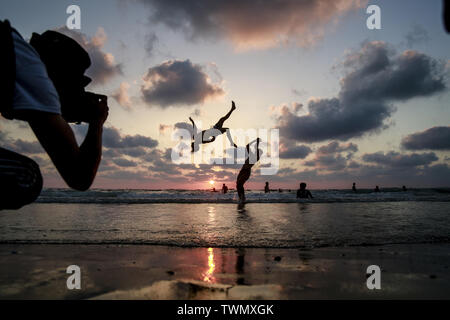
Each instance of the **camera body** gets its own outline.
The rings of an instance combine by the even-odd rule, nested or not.
[[[106,101],[106,96],[86,91],[85,88],[92,80],[84,74],[91,64],[91,61],[88,53],[80,44],[73,39],[61,33],[49,30],[45,32],[41,35],[33,33],[30,43],[37,51],[46,67],[49,78],[51,79],[58,93],[60,99],[62,116],[68,122],[72,123],[91,122],[97,114],[96,110],[101,102]]]
[[[108,98],[106,96],[86,91],[84,91],[76,95],[60,95],[62,116],[67,122],[80,124],[81,122],[89,123],[96,118],[96,110],[99,104],[106,100]]]

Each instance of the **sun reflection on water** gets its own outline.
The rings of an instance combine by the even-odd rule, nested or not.
[[[213,248],[209,248],[207,249],[208,253],[208,267],[209,267],[205,273],[204,278],[203,280],[206,282],[211,283],[215,281],[215,279],[213,276],[213,275],[215,268],[214,257],[214,253]]]
[[[210,223],[214,223],[216,218],[216,208],[212,206],[211,206],[207,208],[208,212],[208,216],[209,220]]]

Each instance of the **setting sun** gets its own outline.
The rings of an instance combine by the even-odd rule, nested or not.
[[[212,180],[210,180],[209,183],[212,187],[213,186],[215,182]]]

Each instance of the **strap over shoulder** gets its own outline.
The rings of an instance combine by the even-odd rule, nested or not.
[[[0,103],[0,112],[2,116],[8,119],[12,119],[12,109],[14,94],[16,71],[16,66],[14,46],[12,35],[12,29],[8,20],[0,21],[0,41],[1,45],[0,54],[0,68],[3,72],[0,73],[0,94],[1,98]]]

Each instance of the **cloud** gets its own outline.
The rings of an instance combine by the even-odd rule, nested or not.
[[[146,155],[148,151],[147,150],[145,147],[133,147],[129,148],[121,148],[120,151],[122,154],[127,155],[131,157],[137,158],[142,156]]]
[[[408,48],[411,48],[417,44],[425,43],[429,41],[430,40],[428,32],[423,26],[418,24],[414,24],[411,29],[405,36],[406,44]]]
[[[280,144],[280,148],[279,157],[285,159],[303,159],[307,157],[312,151],[313,150],[309,147],[304,145],[296,145],[296,143],[292,141],[283,141],[285,142]]]
[[[129,110],[131,109],[132,105],[131,100],[128,94],[128,89],[129,91],[130,85],[126,82],[122,82],[117,90],[111,95],[124,109]]]
[[[202,115],[202,111],[198,108],[197,108],[191,113],[191,117],[192,116],[200,117]]]
[[[45,153],[45,151],[38,141],[27,141],[20,139],[14,139],[10,138],[6,132],[0,132],[0,139],[1,147],[5,148],[18,153],[29,154],[38,154]]]
[[[383,165],[395,168],[398,167],[414,167],[431,164],[433,162],[438,160],[438,158],[433,152],[420,154],[415,153],[411,154],[401,154],[397,152],[391,151],[387,153],[380,152],[367,154],[364,154],[362,157],[363,161],[376,164]]]
[[[352,157],[354,153],[358,151],[357,145],[352,143],[342,144],[334,141],[319,147],[315,154],[315,158],[304,163],[307,166],[309,166],[329,170],[341,170],[347,167],[347,163]],[[344,157],[343,152],[345,152],[348,154]],[[355,163],[352,163],[352,166],[355,166]]]
[[[224,94],[224,90],[219,85],[212,83],[209,77],[198,64],[194,64],[189,60],[170,60],[149,69],[147,73],[144,77],[144,84],[141,88],[142,95],[144,102],[151,106],[156,105],[163,108],[171,106],[186,106],[203,103],[208,99],[212,99]]]
[[[137,165],[138,164],[134,161],[128,160],[123,158],[119,158],[117,159],[113,159],[112,162],[121,167],[136,167]]]
[[[315,159],[308,161],[307,160],[304,164],[307,166],[309,166],[322,169],[331,170],[340,170],[346,167],[347,165],[347,161],[343,156],[339,154],[335,155],[327,154],[316,154],[316,155]]]
[[[304,96],[307,92],[306,90],[302,89],[292,89],[292,91],[291,89],[292,93],[298,96]]]
[[[103,48],[107,40],[107,36],[103,28],[99,27],[96,34],[91,38],[82,33],[72,30],[70,30],[65,26],[54,30],[69,36],[75,40],[88,52],[92,62],[86,73],[90,77],[93,79],[92,84],[104,84],[109,80],[114,77],[122,74],[122,67],[120,64],[116,64],[114,57],[111,53],[104,52]]]
[[[161,135],[165,135],[166,131],[171,129],[174,126],[170,125],[160,124],[159,127],[159,134]]]
[[[323,0],[275,0],[271,1],[251,0],[229,0],[225,1],[217,0],[210,0],[206,1],[200,0],[139,0],[150,8],[149,20],[153,23],[160,23],[174,30],[182,30],[189,39],[212,39],[223,38],[229,40],[237,49],[265,48],[292,43],[302,46],[310,46],[323,37],[327,24],[335,23],[348,12],[364,7],[367,2],[366,0],[337,0],[333,1]]]
[[[421,132],[414,133],[409,135],[402,139],[401,146],[406,149],[409,150],[450,150],[450,126],[441,126],[439,127],[433,127]]]
[[[302,110],[303,110],[304,106],[302,103],[297,102],[293,102],[289,104],[285,103],[277,106],[273,105],[269,107],[269,112],[271,115],[276,117],[280,115],[282,116],[286,116],[292,113],[292,114],[296,114]]]
[[[129,148],[142,147],[153,148],[158,145],[158,141],[155,140],[149,137],[144,136],[140,135],[121,135],[120,131],[113,127],[105,127],[103,133],[103,146],[107,148]]]
[[[16,152],[30,154],[36,154],[43,153],[45,152],[39,142],[35,141],[31,142],[25,141],[21,139],[16,139],[18,140],[13,141],[14,148]]]
[[[339,144],[338,142],[334,141],[326,145],[321,146],[318,150],[318,153],[325,154],[331,154],[345,152],[349,152],[353,153],[358,151],[358,147],[355,143]]]
[[[409,100],[416,97],[425,97],[447,90],[444,80],[443,68],[437,60],[416,51],[408,50],[398,55],[384,42],[375,41],[365,43],[359,51],[347,55],[342,64],[346,72],[340,83],[341,88],[337,97],[331,98],[311,98],[308,104],[309,114],[298,116],[288,108],[284,108],[278,118],[279,131],[284,137],[304,142],[317,142],[331,139],[346,140],[385,128],[388,124],[386,122],[395,110],[391,103]]]
[[[400,186],[404,185],[412,187],[449,187],[450,175],[450,167],[446,164],[439,163],[432,165],[420,166],[411,168],[407,166],[403,167],[395,167],[383,165],[363,164],[352,162],[345,168],[335,168],[331,170],[323,170],[323,168],[297,170],[292,171],[290,167],[280,169],[278,175],[271,178],[271,182],[290,183],[296,183],[299,181],[305,181],[310,182],[317,186],[328,188],[333,187],[341,188],[346,185],[351,188],[351,181],[356,181],[359,186],[365,185],[372,186],[378,185],[387,187]],[[256,176],[253,180],[257,180]]]
[[[149,57],[153,56],[154,50],[156,45],[159,41],[159,40],[155,33],[152,32],[152,33],[147,34],[145,38],[145,50],[147,54]]]

